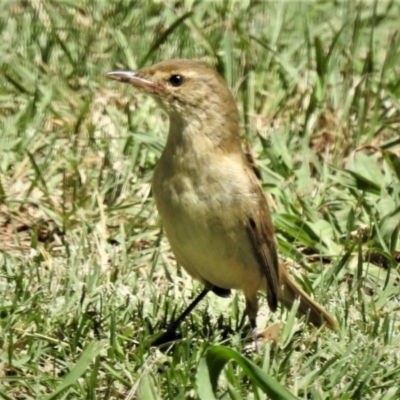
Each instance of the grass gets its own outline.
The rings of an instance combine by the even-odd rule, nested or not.
[[[399,131],[400,127],[400,69],[399,2],[234,2],[182,1],[178,2],[34,1],[2,1],[0,7],[0,267],[0,397],[6,399],[210,399],[262,399],[274,389],[284,398],[317,399],[398,399],[400,375],[399,241],[400,203]],[[269,314],[264,300],[259,326],[285,322],[277,345],[267,344],[260,355],[249,354],[240,334],[227,334],[238,326],[244,306],[241,293],[225,300],[209,296],[182,327],[183,338],[166,354],[148,345],[167,321],[182,309],[201,288],[176,266],[158,219],[150,190],[150,177],[165,142],[166,120],[150,98],[104,79],[104,72],[117,69],[133,69],[172,57],[196,58],[209,62],[223,75],[236,95],[242,118],[244,138],[252,144],[263,185],[271,201],[281,257],[292,266],[297,280],[339,320],[338,332],[318,331],[294,317],[294,310]]]

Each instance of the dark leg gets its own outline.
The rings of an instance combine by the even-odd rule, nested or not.
[[[246,303],[246,311],[250,321],[250,323],[252,330],[252,337],[254,341],[255,345],[255,349],[257,353],[259,352],[258,343],[258,334],[257,329],[256,320],[258,309],[257,292],[252,292],[250,293],[245,293]]]
[[[176,330],[180,325],[183,321],[191,312],[204,297],[206,296],[210,289],[204,288],[202,291],[189,305],[177,319],[171,323],[169,325],[165,333],[155,340],[151,345],[154,346],[159,346],[168,342],[172,341],[176,339]]]

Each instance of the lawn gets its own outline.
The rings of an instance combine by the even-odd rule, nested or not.
[[[265,399],[400,399],[400,243],[400,1],[355,2],[225,1],[187,0],[177,1],[3,0],[0,9],[0,399]],[[279,334],[256,354],[241,324],[245,298],[239,292],[224,300],[210,293],[181,328],[182,338],[162,351],[149,344],[202,288],[181,269],[177,267],[158,218],[150,185],[152,172],[165,144],[168,121],[153,101],[131,87],[107,80],[103,74],[116,69],[137,69],[168,58],[190,58],[205,61],[220,71],[235,95],[241,116],[243,140],[251,144],[262,184],[271,205],[281,258],[290,268],[298,283],[338,320],[339,330],[318,329],[295,317],[295,309],[270,313],[264,295],[260,295],[260,328],[281,326]]]

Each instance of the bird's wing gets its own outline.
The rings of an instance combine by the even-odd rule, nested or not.
[[[253,214],[248,216],[246,226],[247,231],[252,243],[255,255],[261,269],[267,280],[267,298],[270,309],[274,312],[277,308],[278,302],[280,281],[279,272],[279,263],[275,241],[275,237],[274,230],[267,202],[261,187],[253,171],[248,167],[248,173],[255,194],[259,200],[259,205]]]

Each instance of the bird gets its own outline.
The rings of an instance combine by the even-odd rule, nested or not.
[[[244,153],[240,131],[239,112],[233,95],[223,78],[211,67],[201,61],[186,59],[170,59],[136,71],[113,71],[106,74],[107,78],[128,84],[153,98],[169,118],[169,129],[166,144],[160,158],[155,167],[152,179],[152,192],[171,249],[177,261],[191,277],[201,282],[205,287],[176,321],[171,323],[165,333],[155,341],[157,346],[168,341],[184,319],[208,292],[213,291],[217,296],[228,297],[233,289],[243,291],[245,299],[245,310],[250,322],[253,338],[257,338],[258,291],[264,291],[271,311],[276,311],[279,303],[290,309],[295,300],[299,299],[298,314],[307,316],[309,322],[315,325],[336,329],[338,325],[335,319],[294,281],[286,267],[278,258],[276,235],[265,195],[252,166]]]

